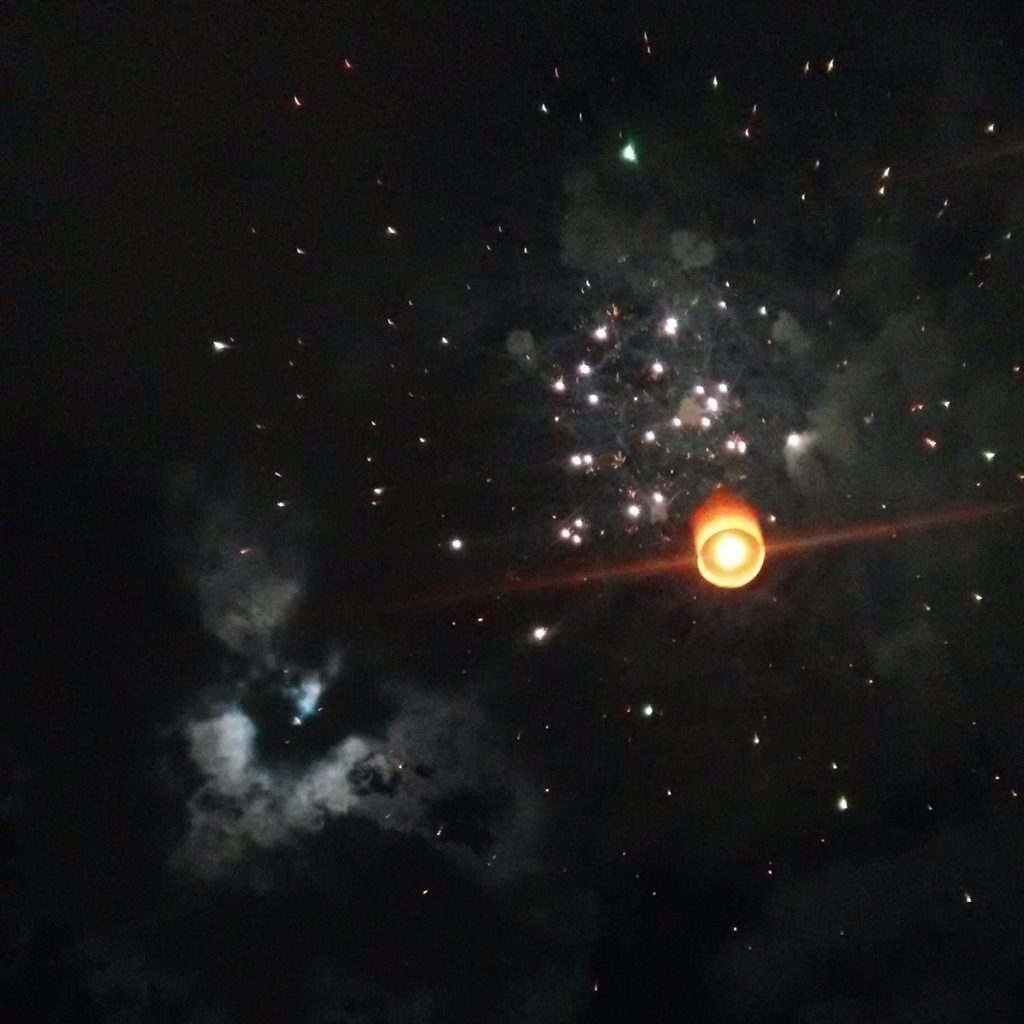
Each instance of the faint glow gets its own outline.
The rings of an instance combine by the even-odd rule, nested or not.
[[[450,548],[455,551],[460,551],[463,547],[463,541],[459,538],[453,538],[449,543]]]
[[[620,151],[620,155],[621,159],[627,162],[633,163],[637,163],[637,152],[635,146],[632,142],[629,142],[624,145]]]
[[[963,894],[965,904],[969,904],[973,902],[970,893],[965,891]]]
[[[985,132],[988,134],[994,134],[996,130],[996,124],[993,122],[990,123],[985,126]]]
[[[717,75],[713,75],[711,82],[712,89],[719,89],[719,81]]]
[[[662,330],[664,334],[671,336],[677,335],[678,327],[678,319],[673,316],[665,319],[662,324]]]
[[[632,504],[627,507],[627,515],[631,518],[637,519],[641,514],[641,510],[640,505]]]

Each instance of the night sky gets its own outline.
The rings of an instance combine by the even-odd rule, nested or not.
[[[1024,104],[1024,8],[1006,3],[454,3],[27,5],[8,18],[8,245],[4,361],[5,463],[0,1018],[17,1021],[189,1024],[549,1024],[688,1021],[701,1024],[1002,1024],[1024,1013]],[[755,508],[768,548],[763,570],[744,588],[713,587],[694,567],[691,515],[721,484]]]

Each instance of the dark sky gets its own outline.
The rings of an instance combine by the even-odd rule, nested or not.
[[[1024,15],[1017,4],[395,3],[26,6],[8,16],[8,294],[4,356],[6,487],[2,848],[2,1015],[10,1021],[397,1024],[545,1024],[683,1020],[713,1024],[999,1024],[1024,1010],[1024,642],[1020,625],[1024,459]],[[765,568],[747,588],[722,591],[671,559],[690,554],[689,516],[720,482],[757,507],[769,546]],[[655,560],[659,571],[602,576],[602,570]]]

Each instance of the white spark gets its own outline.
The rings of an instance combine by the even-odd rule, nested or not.
[[[562,393],[566,390],[566,386],[564,380],[559,378],[554,381],[552,387],[555,392]]]
[[[547,636],[549,632],[547,626],[535,626],[532,631],[532,636],[535,641],[539,642],[544,640]]]
[[[647,430],[644,435],[644,440],[647,442],[654,442],[656,439],[656,433],[652,430]]]
[[[603,341],[607,339],[608,335],[608,329],[606,326],[602,325],[593,330],[593,336],[596,340]]]
[[[230,345],[224,341],[218,340],[214,340],[212,343],[213,350],[216,352],[221,352],[230,349]]]
[[[994,459],[996,455],[996,451],[984,451],[980,454],[982,454],[986,461],[990,462]]]
[[[654,709],[652,705],[648,703],[643,706],[642,712],[645,717],[650,717],[654,714]]]
[[[589,393],[587,399],[588,403],[593,406],[599,404],[599,396],[594,393]]]
[[[655,361],[651,366],[651,370],[652,374],[656,376],[660,376],[664,372],[664,368],[663,364],[659,361]]]
[[[632,504],[627,507],[627,515],[632,518],[637,519],[641,514],[641,509],[639,505],[635,504]]]
[[[708,397],[706,404],[706,409],[711,412],[717,412],[719,408],[718,400],[712,397]]]
[[[670,336],[674,336],[677,332],[678,328],[678,319],[673,316],[665,319],[662,324],[662,329],[663,333]]]
[[[655,504],[660,504],[664,503],[665,499],[663,494],[659,491],[655,491],[652,496],[652,500],[653,500]]]
[[[393,236],[397,235],[397,229],[390,225],[386,226],[386,235]]]
[[[587,362],[583,361],[578,365],[577,371],[580,376],[589,376],[592,372],[592,368]]]
[[[462,539],[456,537],[451,539],[449,543],[450,548],[455,551],[460,551],[463,547],[463,543]]]
[[[847,798],[841,794],[836,803],[836,806],[839,811],[845,811],[848,809],[849,805]]]

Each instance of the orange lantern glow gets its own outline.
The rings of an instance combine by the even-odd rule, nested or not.
[[[704,579],[716,586],[727,588],[741,588],[755,578],[764,563],[765,547],[760,525],[755,510],[723,486],[719,485],[693,515],[691,522],[698,568]]]

